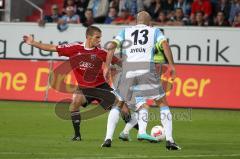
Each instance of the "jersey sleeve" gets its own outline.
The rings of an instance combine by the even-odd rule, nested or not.
[[[118,64],[120,62],[120,58],[119,60],[116,56],[113,56],[111,63],[112,64]]]
[[[122,29],[114,39],[113,42],[115,42],[118,46],[119,47],[124,40],[125,38],[125,29],[123,29],[123,31]]]
[[[81,44],[77,43],[71,43],[69,44],[64,44],[56,46],[57,51],[59,56],[64,56],[69,57],[75,53],[76,53],[77,49],[77,46]]]
[[[168,40],[166,38],[160,30],[161,29],[156,29],[155,32],[155,43],[159,44],[160,45],[161,45],[163,41]]]

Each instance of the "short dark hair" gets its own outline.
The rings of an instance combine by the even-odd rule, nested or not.
[[[109,11],[111,9],[115,9],[117,13],[118,11],[119,10],[115,7],[109,7]]]
[[[164,35],[164,29],[160,28],[159,29]]]
[[[91,36],[92,36],[94,32],[98,32],[101,33],[102,32],[101,29],[95,26],[88,26],[86,32],[86,36],[90,35]]]
[[[86,10],[86,11],[90,11],[93,12],[93,10],[89,8],[87,9]]]

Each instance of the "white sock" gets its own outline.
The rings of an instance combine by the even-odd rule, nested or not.
[[[144,108],[141,108],[138,112],[138,123],[139,127],[138,134],[146,134],[146,130],[148,121],[148,109]]]
[[[119,118],[120,111],[118,107],[113,107],[110,111],[108,116],[107,127],[106,137],[105,140],[107,139],[111,139],[112,140],[115,129],[118,122]]]
[[[172,135],[172,115],[170,111],[168,106],[162,106],[160,109],[160,114],[161,122],[165,131],[166,136],[166,140],[172,142],[174,142]]]
[[[131,114],[131,119],[128,123],[127,122],[123,131],[124,134],[129,134],[129,132],[138,122],[137,118],[138,120],[138,114],[135,112]]]

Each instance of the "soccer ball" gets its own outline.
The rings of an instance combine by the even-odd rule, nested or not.
[[[165,132],[162,126],[158,125],[156,126],[154,126],[151,130],[151,136],[155,137],[158,141],[162,141],[165,140],[165,136],[166,138],[165,133]]]

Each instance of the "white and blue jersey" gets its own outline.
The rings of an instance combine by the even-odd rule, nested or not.
[[[136,73],[140,72],[144,73],[149,72],[150,69],[154,69],[152,64],[150,63],[154,63],[154,59],[155,45],[157,43],[162,43],[162,41],[166,40],[166,39],[162,32],[157,28],[155,28],[141,24],[134,26],[121,30],[115,38],[114,41],[120,45],[120,43],[123,47],[122,48],[122,54],[125,55],[124,64],[128,66],[131,65],[128,69],[129,71],[129,68],[134,68],[130,63],[134,62],[135,65],[137,65],[138,70],[135,69],[131,71],[133,71]]]
[[[118,45],[122,47],[123,60],[122,67],[122,73],[119,81],[117,85],[117,91],[124,101],[130,102],[134,99],[133,103],[136,103],[137,110],[142,104],[146,103],[146,99],[157,99],[163,97],[165,93],[159,81],[159,76],[156,74],[154,61],[155,47],[156,43],[162,44],[161,43],[166,40],[166,39],[162,32],[161,32],[159,28],[155,28],[151,27],[141,24],[134,26],[121,30],[114,40]]]

